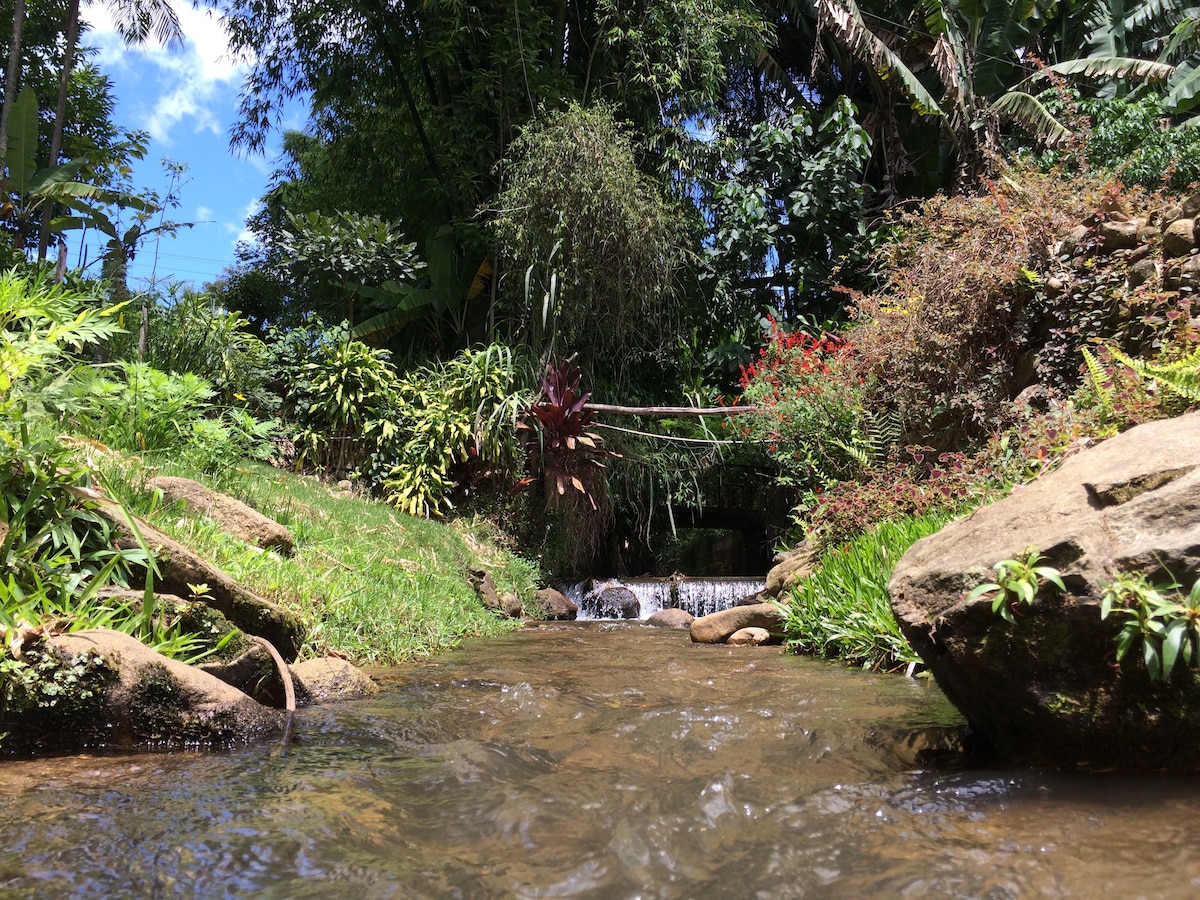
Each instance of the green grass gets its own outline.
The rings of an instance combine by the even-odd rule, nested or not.
[[[310,628],[302,656],[339,652],[360,665],[392,665],[454,647],[463,637],[493,635],[510,630],[519,623],[501,619],[484,609],[467,580],[468,568],[479,564],[491,570],[500,591],[530,596],[538,576],[537,567],[500,546],[498,533],[484,520],[433,521],[409,517],[384,504],[355,497],[340,496],[326,484],[261,465],[246,464],[216,487],[245,501],[289,528],[297,545],[292,559],[256,549],[220,531],[210,520],[185,515],[178,507],[154,510],[147,494],[131,495],[130,503],[154,524],[227,572],[250,590],[301,615]]]
[[[890,608],[887,587],[897,561],[916,540],[940,530],[954,516],[943,513],[884,523],[824,555],[815,571],[795,587],[786,609],[785,631],[789,650],[840,659],[864,668],[889,670],[921,661],[901,633]]]

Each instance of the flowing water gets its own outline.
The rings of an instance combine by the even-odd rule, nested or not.
[[[973,897],[1192,897],[1200,890],[1200,784],[1191,778],[1057,773],[1030,769],[971,770],[945,749],[957,734],[956,719],[936,688],[924,681],[863,673],[762,648],[692,645],[686,634],[627,623],[550,625],[469,646],[424,665],[380,673],[384,691],[373,699],[298,712],[292,742],[224,752],[75,758],[0,763],[0,886],[1,897],[527,898],[579,896],[608,898]]]
[[[673,607],[680,608],[697,617],[730,608],[743,598],[761,591],[765,584],[765,579],[748,577],[733,578],[689,577],[674,581],[668,578],[635,578],[586,581],[567,587],[564,593],[579,606],[578,619],[582,621],[612,618],[611,611],[604,609],[601,596],[607,588],[627,588],[637,597],[640,607],[638,619],[645,620],[660,610]]]

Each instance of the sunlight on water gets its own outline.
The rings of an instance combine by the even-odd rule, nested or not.
[[[587,623],[529,629],[406,669],[380,673],[385,690],[373,699],[300,712],[292,743],[216,754],[168,754],[0,763],[0,897],[87,897],[398,897],[986,897],[1066,896],[1191,897],[1200,891],[1200,793],[1196,779],[967,769],[953,750],[960,727],[938,691],[926,682],[862,673],[761,648],[692,645],[686,634],[626,624]]]

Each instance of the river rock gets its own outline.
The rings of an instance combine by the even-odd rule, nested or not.
[[[1181,218],[1171,223],[1163,232],[1162,239],[1163,255],[1169,258],[1187,255],[1195,244],[1194,220],[1190,218]]]
[[[677,608],[670,608],[657,611],[648,618],[646,624],[655,627],[677,629],[685,629],[689,628],[695,617],[685,610]]]
[[[1121,249],[1131,249],[1137,246],[1139,228],[1146,223],[1142,221],[1106,221],[1099,224],[1098,229],[1101,240],[1102,249],[1109,253]]]
[[[965,715],[984,748],[1012,760],[1148,768],[1200,769],[1200,682],[1192,671],[1178,671],[1168,684],[1150,682],[1139,646],[1117,665],[1114,640],[1126,618],[1116,615],[1100,620],[1101,594],[1117,573],[1139,572],[1158,584],[1173,580],[1189,589],[1200,575],[1200,412],[1176,418],[1144,424],[1065,461],[1060,468],[916,544],[899,560],[890,585],[892,608],[906,637],[928,666],[946,695]],[[1020,605],[1011,624],[992,612],[990,595],[966,602],[971,587],[993,578],[995,562],[1022,557],[1031,547],[1060,572],[1068,591],[1042,588],[1032,606]]]
[[[1179,208],[1179,217],[1186,218],[1195,218],[1200,217],[1200,191],[1192,195],[1183,201]]]
[[[1132,290],[1157,278],[1157,265],[1155,260],[1148,258],[1142,258],[1130,265],[1127,271],[1127,287]]]
[[[758,627],[746,627],[738,630],[728,637],[726,644],[730,646],[760,646],[768,644],[772,641],[772,636],[768,630]]]
[[[63,687],[51,708],[33,707],[6,718],[6,748],[41,751],[107,747],[161,749],[202,746],[211,747],[238,744],[265,738],[282,729],[283,719],[280,712],[263,707],[245,694],[197,668],[164,657],[127,634],[102,628],[49,637],[21,648],[26,662],[56,660],[63,675],[55,681]]]
[[[760,594],[761,598],[773,598],[792,587],[810,575],[816,564],[819,555],[804,543],[778,558],[778,562],[768,573],[764,587]]]
[[[1070,259],[1082,252],[1089,235],[1089,230],[1086,225],[1078,224],[1064,236],[1057,250],[1056,255],[1066,259]]]
[[[578,614],[578,606],[573,601],[560,591],[550,588],[545,588],[536,592],[534,596],[534,604],[543,620],[557,621],[575,620]]]
[[[161,476],[151,479],[146,486],[160,490],[168,502],[182,502],[189,511],[213,520],[226,532],[248,543],[289,556],[294,552],[294,541],[288,529],[239,500],[211,490],[203,484],[186,478]]]
[[[298,704],[326,703],[365,697],[377,693],[379,688],[364,672],[344,659],[332,657],[308,659],[290,666]]]
[[[773,633],[780,633],[784,615],[776,605],[771,603],[764,603],[754,606],[737,606],[697,618],[691,623],[690,632],[692,641],[698,643],[723,643],[733,634],[743,628],[762,628]]]
[[[285,692],[274,660],[267,648],[258,642],[250,643],[246,650],[229,660],[211,659],[200,662],[198,668],[241,691],[260,703],[280,708],[284,706]]]
[[[636,595],[629,588],[619,587],[608,587],[601,591],[597,599],[597,604],[599,616],[605,618],[635,619],[640,616],[640,603]]]
[[[1194,291],[1200,291],[1200,255],[1191,255],[1182,261],[1180,268],[1179,279],[1180,289],[1190,289]]]
[[[478,568],[472,568],[469,573],[468,579],[484,607],[490,611],[499,612],[503,610],[503,605],[498,590],[491,573],[484,569]]]

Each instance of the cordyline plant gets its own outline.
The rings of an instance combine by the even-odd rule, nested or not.
[[[618,453],[602,448],[603,438],[587,429],[593,417],[592,411],[585,408],[592,394],[581,389],[581,370],[568,360],[548,363],[542,376],[540,393],[529,409],[529,416],[518,424],[519,429],[530,432],[527,442],[534,472],[540,471],[548,486],[553,485],[557,496],[563,496],[569,486],[583,494],[596,509],[596,501],[580,476],[588,468],[606,468],[599,460],[603,457],[619,457]],[[538,480],[537,476],[527,476],[518,483],[517,490],[524,489]]]

